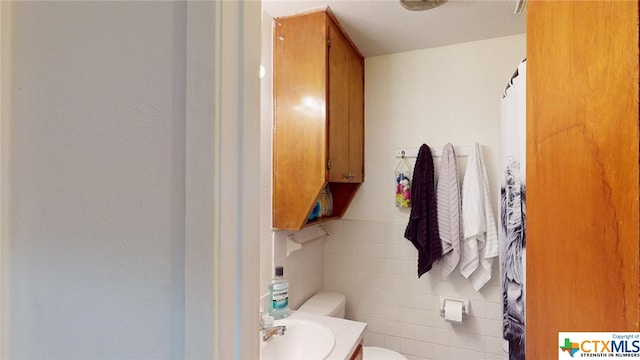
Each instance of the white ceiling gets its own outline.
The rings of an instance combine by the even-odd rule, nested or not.
[[[262,0],[263,10],[274,18],[329,6],[343,27],[365,57],[422,49],[498,37],[525,33],[525,14],[514,14],[517,0],[451,0],[440,6],[426,11],[410,11],[403,8],[398,0]]]

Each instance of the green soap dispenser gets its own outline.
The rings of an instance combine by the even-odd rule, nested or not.
[[[288,292],[289,286],[288,281],[284,279],[282,266],[276,266],[275,271],[275,276],[272,280],[269,286],[270,294],[270,304],[269,314],[276,320],[285,318],[289,316],[289,311]]]

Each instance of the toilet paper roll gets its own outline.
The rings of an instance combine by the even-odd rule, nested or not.
[[[463,303],[459,301],[450,300],[446,300],[444,306],[445,320],[451,322],[461,322],[462,320]]]

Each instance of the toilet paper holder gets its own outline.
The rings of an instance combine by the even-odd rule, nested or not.
[[[462,313],[463,317],[469,315],[469,300],[467,299],[463,299],[447,297],[440,297],[439,302],[440,315],[443,317],[445,316],[445,305],[446,301],[454,301],[463,303],[462,308]]]

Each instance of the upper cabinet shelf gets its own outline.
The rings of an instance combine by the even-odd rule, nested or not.
[[[328,185],[333,197],[333,217],[341,217],[364,179],[364,58],[340,26],[328,7],[324,10],[274,19],[274,73],[273,186],[273,227],[279,229],[298,230],[304,227],[321,191]]]

